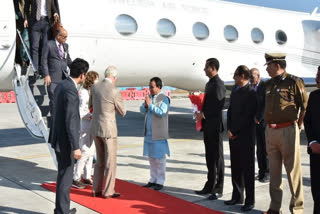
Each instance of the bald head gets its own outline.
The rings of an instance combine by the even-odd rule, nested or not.
[[[56,40],[61,44],[65,43],[67,39],[68,35],[68,34],[67,30],[62,27],[60,28],[58,28],[57,31]]]
[[[250,83],[253,85],[257,85],[260,81],[260,73],[258,69],[256,68],[252,68],[250,71]]]

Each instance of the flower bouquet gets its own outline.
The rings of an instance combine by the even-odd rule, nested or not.
[[[195,93],[190,95],[189,94],[189,98],[192,104],[193,108],[193,113],[200,113],[202,109],[205,97],[205,94],[203,93]],[[201,120],[197,120],[196,123],[196,127],[197,131],[200,131],[202,128],[202,122]]]

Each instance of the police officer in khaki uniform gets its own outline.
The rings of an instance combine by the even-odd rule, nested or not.
[[[281,206],[283,190],[282,179],[282,162],[283,162],[287,173],[290,189],[292,195],[289,208],[291,213],[297,214],[303,213],[304,206],[303,187],[301,171],[300,150],[300,130],[303,121],[308,99],[307,94],[305,90],[303,81],[299,78],[285,72],[286,67],[285,54],[277,53],[269,53],[265,54],[267,69],[266,69],[271,79],[266,82],[265,120],[267,124],[266,131],[266,144],[270,167],[270,192],[271,202],[267,214],[276,214],[281,213]]]

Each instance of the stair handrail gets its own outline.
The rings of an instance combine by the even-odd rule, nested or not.
[[[37,69],[35,67],[30,54],[28,49],[23,39],[22,38],[21,33],[17,28],[17,32],[19,36],[19,37],[24,49],[26,52],[30,63],[33,69],[34,73],[37,73]],[[26,75],[27,76],[29,76],[29,70],[28,68]]]

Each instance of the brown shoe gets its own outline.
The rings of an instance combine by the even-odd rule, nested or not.
[[[73,180],[72,185],[72,187],[74,187],[78,189],[83,189],[87,186],[85,185],[79,180]]]
[[[92,179],[83,179],[83,183],[89,185],[93,185],[93,183]]]
[[[262,214],[282,214],[282,212],[280,211],[276,211],[271,209],[267,209],[269,210],[265,212],[262,212]]]

